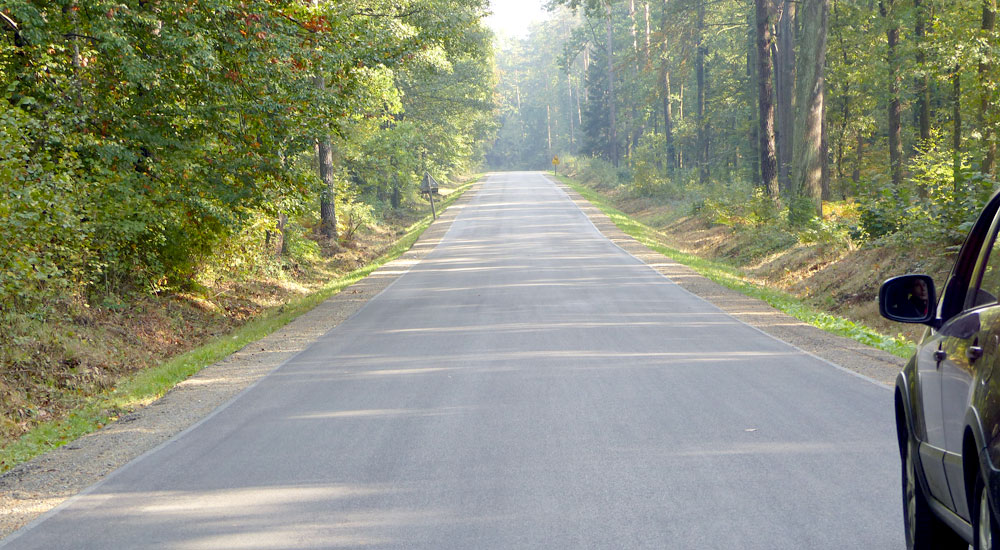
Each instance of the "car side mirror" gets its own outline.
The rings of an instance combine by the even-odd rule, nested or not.
[[[932,324],[936,316],[937,299],[933,280],[929,275],[915,274],[908,274],[886,280],[881,286],[879,293],[879,310],[881,315],[889,320],[906,323]]]

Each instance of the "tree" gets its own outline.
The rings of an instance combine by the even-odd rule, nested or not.
[[[879,11],[886,25],[886,34],[888,47],[886,57],[888,72],[887,78],[889,99],[888,104],[888,135],[891,179],[894,186],[898,187],[902,183],[903,155],[901,131],[901,114],[899,64],[899,60],[897,56],[897,48],[899,44],[899,28],[893,8],[896,0],[879,0]]]
[[[800,51],[800,63],[798,67],[796,88],[798,92],[797,104],[799,108],[795,126],[795,144],[793,166],[794,181],[799,195],[811,201],[815,215],[822,217],[822,203],[823,173],[826,162],[826,155],[823,140],[823,124],[825,112],[825,68],[828,19],[828,0],[802,0],[802,27]]]
[[[779,198],[779,188],[777,168],[774,109],[771,52],[773,38],[771,31],[774,8],[771,0],[755,0],[756,44],[756,59],[758,94],[759,146],[761,178],[761,185],[766,189],[769,196],[776,202]]]

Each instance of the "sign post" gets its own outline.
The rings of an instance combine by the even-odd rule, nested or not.
[[[560,161],[557,155],[552,157],[554,158],[552,160],[554,175],[558,174],[557,173],[557,169],[560,162]]]
[[[425,172],[421,187],[421,193],[427,192],[432,210],[433,219],[436,220],[436,211],[433,196],[438,187],[437,183],[433,179],[428,172]]]

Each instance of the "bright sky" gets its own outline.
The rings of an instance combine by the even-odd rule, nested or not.
[[[546,0],[491,0],[491,9],[493,14],[486,19],[487,24],[499,35],[505,35],[523,38],[527,36],[528,27],[531,23],[547,19],[548,13],[542,8]]]

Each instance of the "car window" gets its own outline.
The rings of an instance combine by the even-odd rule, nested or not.
[[[984,272],[980,268],[985,266],[986,259],[990,258],[995,234],[997,214],[1000,209],[1000,191],[990,199],[971,229],[959,251],[955,264],[940,295],[938,309],[939,319],[945,323],[974,303],[982,301],[978,297],[980,275]]]
[[[971,285],[966,307],[974,308],[997,303],[1000,295],[1000,242],[997,238],[997,224],[995,220],[990,232],[990,238],[983,248],[981,257],[977,263],[978,279],[977,284]]]

